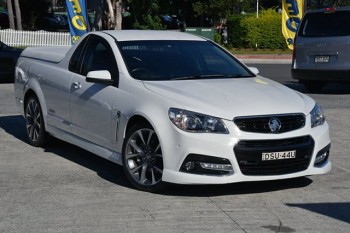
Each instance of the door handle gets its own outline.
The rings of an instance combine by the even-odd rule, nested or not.
[[[75,88],[73,89],[80,89],[81,87],[81,86],[80,82],[75,82],[71,85]]]

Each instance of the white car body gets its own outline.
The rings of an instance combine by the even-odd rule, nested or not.
[[[46,131],[56,137],[83,148],[118,164],[123,164],[123,146],[127,132],[131,125],[141,119],[151,125],[159,139],[164,166],[161,181],[182,184],[220,184],[238,182],[284,179],[325,173],[331,170],[331,162],[327,159],[319,166],[315,166],[316,155],[325,148],[328,157],[330,142],[328,122],[312,127],[310,113],[316,105],[310,97],[292,90],[278,83],[260,76],[245,78],[178,80],[149,81],[135,79],[131,76],[117,43],[125,41],[151,41],[155,40],[168,41],[205,41],[207,40],[186,33],[159,31],[108,31],[90,33],[84,37],[75,45],[70,48],[27,48],[17,62],[15,84],[15,98],[19,109],[25,117],[26,99],[27,94],[35,95],[40,103]],[[234,150],[240,141],[270,142],[269,146],[258,153],[282,152],[295,150],[291,146],[284,148],[283,143],[274,147],[275,143],[300,137],[307,137],[313,145],[304,169],[293,172],[280,172],[264,174],[244,174],[239,166],[250,161],[238,161]],[[99,36],[109,44],[118,68],[118,85],[100,83],[88,82],[85,76],[69,71],[69,65],[72,55],[81,42],[89,35]],[[236,118],[265,116],[272,118],[290,114],[298,114],[305,117],[304,125],[298,129],[280,133],[269,133],[247,132],[242,130],[233,122]],[[189,132],[176,127],[169,118],[169,109],[180,109],[216,117],[223,121],[229,133]],[[184,170],[184,162],[189,154],[201,155],[223,159],[231,164],[230,171],[222,174],[216,174],[217,163],[207,164],[215,174],[196,174]],[[96,74],[101,80],[110,78],[110,72]],[[277,163],[288,164],[289,159],[279,159]],[[92,72],[86,75],[95,77],[96,73]],[[236,62],[245,69],[249,69],[238,61]]]

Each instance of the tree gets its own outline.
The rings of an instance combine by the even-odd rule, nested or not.
[[[317,9],[326,7],[330,7],[335,6],[335,7],[346,6],[350,5],[350,0],[307,0],[307,9]]]
[[[17,30],[22,30],[22,19],[20,5],[18,0],[14,0],[15,11],[16,13],[16,18]]]
[[[247,12],[251,12],[254,8],[256,1],[257,0],[218,0],[214,1],[210,0],[197,0],[192,2],[192,6],[196,17],[200,18],[200,22],[201,26],[211,26],[212,21],[218,21],[223,18],[226,18],[231,15],[235,13]]]
[[[160,8],[160,0],[131,0],[130,5],[131,3],[132,9],[132,13],[134,16],[134,22],[132,26],[133,28],[142,29],[153,29],[157,30],[159,29],[163,29],[164,27],[162,24],[160,17],[161,13]]]
[[[15,29],[14,15],[13,12],[12,2],[11,0],[7,0],[7,6],[9,21],[9,25],[11,29]]]
[[[93,21],[92,30],[94,31],[108,29],[115,29],[120,30],[121,28],[122,22],[122,18],[123,4],[122,0],[95,0],[94,2],[93,0],[92,8],[95,12],[94,23]]]
[[[9,25],[11,29],[23,30],[22,29],[22,21],[20,5],[18,0],[14,0],[14,10],[12,0],[7,0],[7,6],[9,21]],[[15,13],[14,15],[14,11],[15,9]],[[16,25],[15,23],[16,21]]]

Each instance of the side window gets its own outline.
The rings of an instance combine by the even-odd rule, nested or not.
[[[110,72],[113,79],[116,79],[118,74],[117,64],[113,53],[109,44],[103,39],[97,36],[92,36],[88,42],[82,63],[81,75],[86,76],[88,72],[92,71],[103,70],[107,70]]]
[[[81,42],[73,54],[69,63],[69,71],[76,73],[78,73],[80,72],[80,68],[79,61],[81,60],[82,54],[84,50],[85,45],[89,39],[91,37],[88,37],[84,39],[85,40]]]

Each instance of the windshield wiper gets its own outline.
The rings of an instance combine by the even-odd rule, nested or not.
[[[195,75],[191,76],[175,77],[170,79],[173,80],[189,80],[202,79],[219,78],[233,78],[250,77],[254,77],[250,75],[232,74],[211,74],[209,75]]]

